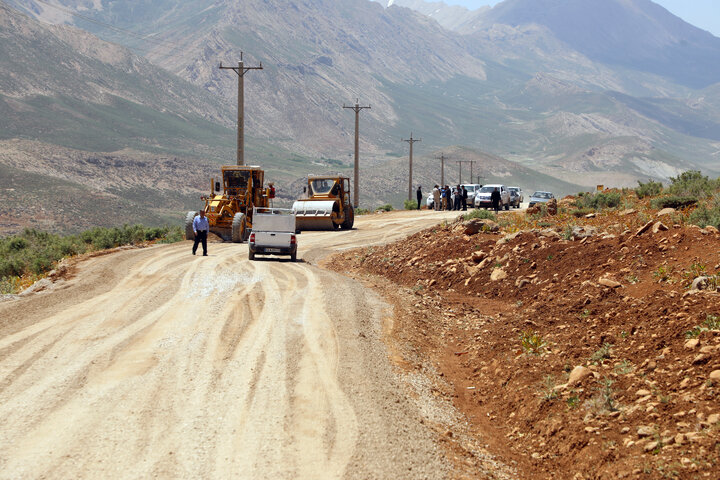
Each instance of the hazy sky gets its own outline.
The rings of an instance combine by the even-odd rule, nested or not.
[[[653,0],[677,16],[698,27],[711,32],[716,36],[720,36],[720,0]],[[475,8],[485,5],[496,5],[501,0],[443,0],[444,3],[461,5],[471,8]]]

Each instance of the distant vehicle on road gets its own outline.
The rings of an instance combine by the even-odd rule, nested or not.
[[[477,192],[483,187],[479,184],[462,184],[461,186],[465,187],[468,193],[467,205],[471,207],[474,206],[475,197]]]
[[[476,194],[474,204],[476,208],[485,208],[487,209],[492,208],[491,195],[495,188],[499,189],[501,197],[500,208],[503,208],[508,211],[510,207],[510,193],[505,185],[497,184],[490,184],[482,186]]]
[[[523,192],[521,188],[517,187],[510,186],[508,189],[510,193],[510,204],[516,208],[520,208],[520,207],[524,200]]]
[[[553,193],[544,191],[535,191],[531,196],[529,202],[529,206],[531,207],[536,204],[542,203],[546,203],[556,197],[554,197]]]

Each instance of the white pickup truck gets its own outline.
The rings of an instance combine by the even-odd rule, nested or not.
[[[296,217],[292,210],[288,209],[254,207],[253,211],[252,228],[248,243],[249,255],[249,260],[254,260],[256,254],[265,255],[289,255],[292,261],[296,261],[297,249],[296,226]]]

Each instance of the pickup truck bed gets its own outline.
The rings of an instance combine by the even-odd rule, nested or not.
[[[289,255],[295,262],[297,251],[296,224],[295,215],[289,209],[261,208],[256,207],[253,213],[253,225],[248,244],[249,254],[249,259],[254,261],[255,255]]]

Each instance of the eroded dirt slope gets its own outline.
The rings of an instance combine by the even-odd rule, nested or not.
[[[462,222],[435,227],[388,246],[364,248],[345,254],[337,269],[350,271],[385,290],[398,305],[394,338],[404,346],[404,358],[409,370],[427,370],[426,358],[454,388],[438,392],[450,398],[469,420],[477,442],[517,468],[522,478],[719,478],[720,465],[720,293],[687,289],[698,273],[717,274],[720,269],[720,236],[715,231],[670,224],[668,230],[650,228],[640,234],[630,217],[617,221],[586,220],[592,227],[576,229],[573,235],[549,229],[520,232],[512,235],[481,233],[467,236]],[[478,476],[470,449],[459,454],[468,476]]]

